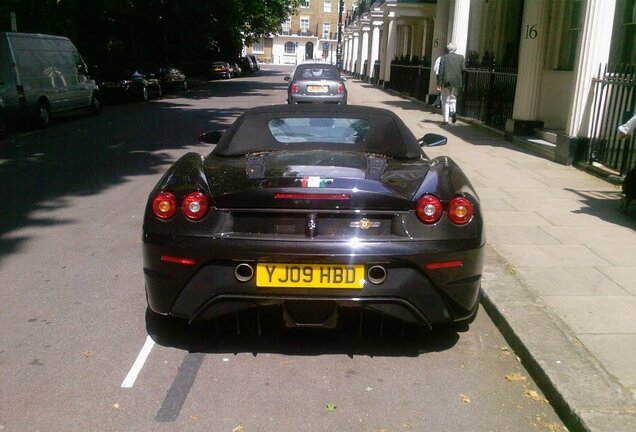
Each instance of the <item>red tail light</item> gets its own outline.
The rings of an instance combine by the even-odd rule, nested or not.
[[[161,261],[166,262],[179,264],[186,265],[192,265],[196,264],[196,260],[192,259],[193,258],[179,257],[166,255],[162,255],[160,258]]]
[[[291,93],[298,93],[298,84],[296,83],[291,83],[290,89]]]
[[[350,195],[345,194],[313,193],[276,193],[274,197],[277,199],[307,200],[348,200],[351,198]]]
[[[338,93],[340,94],[344,93],[344,85],[343,83],[339,83],[338,86]]]
[[[152,208],[153,212],[155,216],[162,220],[167,220],[173,217],[176,212],[177,206],[175,197],[172,193],[168,192],[161,192],[153,199]]]
[[[417,216],[422,222],[427,224],[431,224],[435,223],[439,221],[441,217],[443,212],[443,208],[442,204],[438,198],[433,195],[427,195],[422,196],[416,203],[416,212]]]
[[[206,214],[209,208],[208,201],[207,197],[202,193],[197,191],[189,194],[185,197],[182,203],[182,210],[184,214],[188,219],[193,220],[199,220],[203,218]]]
[[[469,200],[463,197],[454,197],[450,202],[448,210],[449,217],[454,224],[463,225],[469,222],[472,218],[474,211],[473,206]]]

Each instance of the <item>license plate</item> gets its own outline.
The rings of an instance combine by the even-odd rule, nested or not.
[[[314,85],[308,85],[307,88],[307,92],[314,93],[327,93],[328,91],[328,86]]]
[[[259,263],[256,270],[256,287],[267,288],[271,287],[284,288],[316,288],[327,289],[331,288],[362,289],[364,285],[364,265],[314,264],[265,263]]]

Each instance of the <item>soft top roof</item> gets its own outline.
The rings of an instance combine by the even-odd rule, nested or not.
[[[212,153],[218,156],[241,156],[252,153],[288,150],[314,150],[353,151],[380,154],[396,158],[415,159],[423,155],[420,145],[415,137],[398,116],[386,109],[349,105],[273,105],[249,109],[237,118],[221,138]],[[288,118],[349,119],[359,119],[367,122],[369,126],[364,138],[354,143],[331,141],[327,143],[318,141],[296,142],[292,144],[281,142],[273,136],[270,127],[272,120]]]

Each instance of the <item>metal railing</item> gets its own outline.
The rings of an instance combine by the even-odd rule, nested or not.
[[[462,115],[499,130],[505,130],[506,120],[512,118],[517,77],[517,68],[468,68],[465,73],[464,88],[458,102],[458,113]]]
[[[428,92],[431,69],[429,66],[415,65],[403,65],[391,63],[391,77],[388,86],[391,89],[410,96],[422,101],[426,101]]]
[[[635,113],[636,97],[636,65],[611,65],[599,66],[598,76],[593,79],[593,100],[591,118],[590,141],[587,151],[587,163],[591,164],[598,163],[604,167],[624,175],[632,167],[636,164],[636,148],[634,134],[628,139],[619,139],[617,127],[624,123]]]

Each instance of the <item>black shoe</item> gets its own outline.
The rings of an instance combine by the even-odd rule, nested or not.
[[[455,110],[452,114],[452,123],[456,123],[456,113]]]

